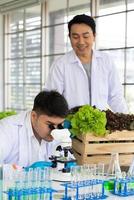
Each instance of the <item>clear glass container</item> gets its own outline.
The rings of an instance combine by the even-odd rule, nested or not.
[[[117,152],[113,152],[112,154],[111,152],[111,158],[107,172],[107,176],[112,177],[110,176],[117,178],[121,178],[122,176],[121,170],[119,162],[119,154]]]

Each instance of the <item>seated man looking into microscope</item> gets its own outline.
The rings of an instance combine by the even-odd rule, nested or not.
[[[52,130],[59,127],[63,122],[68,113],[68,105],[65,99],[62,95],[55,91],[42,91],[35,97],[32,111],[25,111],[19,114],[5,118],[5,119],[0,120],[0,138],[1,142],[0,149],[0,157],[1,163],[16,164],[25,167],[30,165],[35,162],[40,161],[48,161],[50,156],[52,155],[52,151],[56,145],[57,141],[53,137],[51,134]],[[62,132],[61,137],[62,139]]]

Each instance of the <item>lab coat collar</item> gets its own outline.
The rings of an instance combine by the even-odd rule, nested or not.
[[[70,57],[70,59],[67,59],[72,63],[76,63],[77,61],[80,65],[81,63],[81,62],[77,55],[76,54],[74,50],[72,50],[69,52],[68,53]],[[97,58],[101,57],[100,53],[97,51],[93,49],[92,52],[93,50],[93,58],[91,58],[95,60]]]
[[[22,126],[20,131],[19,132],[19,164],[20,166],[24,166],[24,167],[29,165],[31,162],[31,153],[32,155],[31,148],[31,137],[33,134],[32,130],[29,129],[33,128],[31,126],[31,112],[26,112],[25,119],[23,122],[23,126]],[[24,144],[25,142],[25,146]]]
[[[69,59],[71,63],[76,63],[77,61],[80,65],[81,63],[81,62],[77,55],[76,54],[74,50],[73,50],[69,52],[70,56],[70,59]]]
[[[93,50],[92,63],[91,79],[91,88],[92,96],[91,94],[92,101],[91,99],[92,105],[93,106],[94,106],[98,107],[100,98],[101,91],[99,83],[101,82],[97,80],[101,79],[100,78],[100,74],[98,73],[99,71],[100,65],[98,65],[98,58],[102,57],[101,56],[99,52],[98,54],[98,51]],[[95,90],[94,88],[95,86]]]
[[[31,111],[27,113],[27,115],[26,128],[28,129],[29,135],[28,133],[29,137],[35,137],[33,131],[31,120]]]
[[[24,124],[25,118],[26,118],[28,113],[30,113],[30,111],[23,111],[18,114],[16,115],[13,115],[11,120],[14,122],[11,122],[15,125],[19,126],[23,126]]]
[[[101,93],[99,83],[99,81],[98,81],[100,77],[99,73],[98,73],[100,65],[99,67],[98,62],[99,58],[101,58],[101,55],[99,51],[93,49],[92,63],[91,66],[92,64],[91,80],[91,90],[92,94],[91,96],[92,100],[91,98],[92,106],[94,106],[95,104],[96,108],[99,104],[99,100],[100,98],[99,94]],[[80,66],[82,70],[83,68],[84,73],[86,74],[86,73],[83,67],[81,62],[75,53],[73,49],[72,51],[68,52],[70,57],[68,60],[68,63],[70,60],[70,63],[75,64],[77,61],[79,68]],[[95,87],[97,89],[94,89],[94,85]]]
[[[97,51],[93,49],[92,64],[91,63],[92,68],[91,75],[91,91],[92,93],[91,98],[92,106],[96,105],[97,107],[99,104],[99,102],[98,102],[100,98],[99,95],[101,92],[99,88],[100,88],[99,85],[99,73],[97,73],[99,70],[98,60],[101,56],[101,54]],[[69,52],[70,56],[70,59],[67,59],[73,64],[77,62],[79,67],[81,67],[81,70],[82,68],[84,72],[86,75],[86,73],[81,62],[75,53],[75,51],[73,50]],[[94,84],[95,86],[96,89],[94,91]]]

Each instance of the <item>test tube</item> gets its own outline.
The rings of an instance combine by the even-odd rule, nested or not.
[[[76,198],[76,193],[77,179],[77,169],[76,171],[77,166],[73,166],[70,168],[71,178],[71,188],[70,195],[72,200],[75,200]]]
[[[123,170],[122,175],[121,188],[121,194],[125,194],[125,190],[126,180],[126,172],[124,171]]]
[[[52,179],[51,172],[51,168],[47,167],[45,168],[44,169],[44,177],[45,181],[44,184],[46,185],[44,185],[47,191],[48,189],[51,190],[52,188]],[[45,197],[44,199],[48,200],[50,195],[51,194],[47,193],[46,192]]]
[[[83,196],[82,194],[83,198],[84,199],[90,198],[89,197],[89,178],[90,180],[89,173],[89,164],[84,164],[82,168],[82,174],[84,187],[82,188],[83,190]]]
[[[114,193],[117,194],[121,193],[120,192],[120,182],[118,176],[115,181],[114,189]]]
[[[134,182],[132,174],[129,172],[127,174],[127,190],[128,194],[129,194],[134,191]]]
[[[11,188],[13,184],[13,172],[12,168],[8,165],[5,165],[3,168],[3,187],[4,185],[3,189],[4,191],[8,191],[10,188],[11,190]]]
[[[104,180],[104,165],[105,167],[104,163],[98,163],[98,173],[97,171],[98,176],[98,180]],[[98,195],[97,193],[98,197],[101,197],[102,195],[102,189],[103,185],[102,184],[98,184]]]
[[[52,182],[51,177],[52,179],[51,174],[51,169],[49,167],[45,167],[47,168],[44,168],[45,178],[44,176],[45,180],[45,187],[47,188],[51,188],[51,180]]]
[[[97,169],[96,164],[90,164],[89,166],[89,170],[91,183],[91,187],[89,187],[89,194],[90,198],[94,198],[96,194],[96,185],[94,184],[96,181],[96,171]]]

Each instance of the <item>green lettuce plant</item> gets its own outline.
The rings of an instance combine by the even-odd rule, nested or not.
[[[0,113],[0,119],[2,119],[9,116],[14,115],[17,113],[14,111],[3,111],[1,112]]]
[[[71,128],[70,130],[73,136],[78,136],[76,135],[91,133],[95,135],[96,136],[104,136],[106,133],[106,125],[107,119],[106,121],[106,116],[105,112],[103,112],[98,109],[88,105],[83,105],[85,106],[80,107],[78,111],[75,114],[68,116],[68,120],[70,120],[71,124]]]

